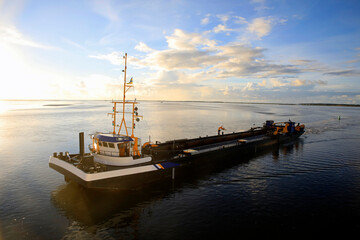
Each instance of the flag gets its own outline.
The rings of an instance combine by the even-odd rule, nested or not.
[[[133,82],[133,78],[132,76],[128,84],[132,84]]]

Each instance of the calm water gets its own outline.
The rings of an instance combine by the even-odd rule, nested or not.
[[[306,124],[307,132],[297,141],[248,159],[238,156],[239,163],[189,178],[171,180],[142,191],[130,192],[103,192],[89,191],[64,182],[63,176],[48,167],[48,158],[52,153],[61,151],[78,152],[78,132],[84,131],[86,135],[94,131],[111,131],[111,118],[106,116],[113,106],[107,101],[2,101],[0,105],[0,239],[195,239],[202,237],[249,233],[253,234],[288,231],[303,232],[308,230],[345,231],[360,231],[360,108],[344,107],[267,105],[257,104],[207,103],[143,102],[138,106],[145,119],[136,125],[136,132],[145,142],[149,139],[163,141],[178,138],[186,138],[217,134],[217,128],[222,124],[229,132],[249,129],[253,124],[259,125],[267,119],[278,121],[292,120]],[[90,139],[86,137],[86,144],[90,143]]]

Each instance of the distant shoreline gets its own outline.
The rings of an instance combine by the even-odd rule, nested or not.
[[[244,104],[259,104],[278,105],[295,105],[314,106],[335,106],[354,107],[360,107],[360,104],[346,104],[338,103],[340,104],[332,103],[277,103],[253,102],[237,102],[217,101],[189,101],[191,100],[186,101],[182,101],[162,100],[139,100],[137,101],[156,102],[195,102],[214,103],[225,103]]]
[[[297,105],[302,105],[317,106],[337,106],[352,107],[360,107],[360,104],[337,104],[321,103],[301,103]]]
[[[360,107],[360,104],[356,104],[334,103],[284,103],[268,102],[270,103],[262,102],[242,102],[220,101],[198,101],[186,100],[182,101],[168,100],[138,100],[136,101],[151,102],[184,102],[215,103],[224,103],[245,104],[258,104],[279,105],[292,105],[313,106],[325,106],[340,107],[338,106],[345,107]],[[63,101],[113,101],[111,100],[86,100],[80,99],[66,100],[44,99],[0,99],[0,101],[52,101],[56,102]],[[51,106],[54,104],[47,104],[44,106]],[[69,105],[67,104],[55,104],[58,105]]]

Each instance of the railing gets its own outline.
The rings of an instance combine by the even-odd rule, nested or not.
[[[119,156],[119,152],[115,152],[109,151],[100,150],[99,153],[99,154],[109,156]]]

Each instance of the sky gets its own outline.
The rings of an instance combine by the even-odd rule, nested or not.
[[[33,0],[0,0],[0,99],[74,99],[103,100],[120,99],[122,92],[124,61],[123,57],[126,52],[128,56],[127,78],[133,77],[135,86],[131,96],[143,100],[258,102],[299,103],[337,103],[360,104],[360,1],[321,0],[231,0],[164,0],[141,1],[137,0],[91,0],[55,0],[51,1]]]

